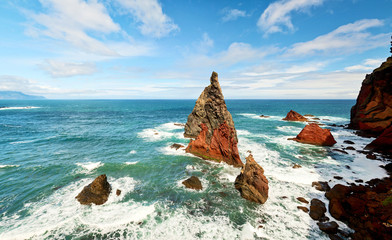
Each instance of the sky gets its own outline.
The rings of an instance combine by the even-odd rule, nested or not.
[[[213,0],[1,0],[0,10],[0,91],[20,91],[27,94],[38,95],[51,99],[196,99],[208,84],[212,71],[217,71],[225,99],[356,99],[363,79],[391,55],[389,51],[392,32],[392,0]]]

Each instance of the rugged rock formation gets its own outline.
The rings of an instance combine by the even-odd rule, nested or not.
[[[198,190],[202,190],[202,186],[201,182],[198,177],[195,176],[191,176],[191,177],[183,181],[182,184],[187,188]]]
[[[105,203],[108,199],[111,189],[111,185],[107,182],[107,178],[105,174],[98,176],[92,183],[85,187],[84,188],[76,197],[77,200],[83,205],[90,205],[93,203],[97,205],[101,205]]]
[[[384,132],[373,141],[369,144],[367,145],[365,149],[389,154],[392,154],[392,126],[391,126],[384,130]]]
[[[305,126],[305,128],[295,137],[297,138],[293,138],[289,139],[292,140],[303,143],[316,145],[327,146],[331,146],[335,144],[336,142],[329,129],[324,129],[320,128],[317,124],[313,123],[308,124],[310,125]]]
[[[199,97],[192,112],[188,117],[187,124],[186,122],[184,137],[196,139],[191,141],[185,151],[205,159],[217,161],[219,162],[223,161],[231,165],[239,167],[243,165],[238,152],[237,143],[238,141],[232,117],[226,106],[220,85],[218,81],[218,74],[213,72],[210,80],[211,84],[207,87],[204,90]]]
[[[329,205],[329,211],[334,218],[344,222],[355,231],[351,239],[389,239],[392,235],[392,178],[386,178],[384,179],[374,179],[367,182],[367,185],[356,185],[346,186],[339,184],[335,185],[326,195],[330,202]]]
[[[376,69],[363,80],[361,89],[357,98],[356,104],[352,107],[351,112],[350,128],[359,130],[377,135],[381,134],[382,132],[392,124],[392,57],[389,57],[380,67]]]
[[[311,202],[310,211],[309,213],[310,217],[314,220],[318,220],[323,217],[326,211],[326,209],[325,204],[321,201],[317,199],[312,199]]]
[[[309,120],[300,114],[292,110],[289,110],[291,111],[287,113],[286,117],[281,120],[292,121],[307,121]]]
[[[240,193],[242,197],[248,200],[258,203],[265,203],[268,197],[268,181],[264,175],[264,170],[260,165],[256,163],[251,153],[246,159],[246,163],[243,167],[241,171],[240,175],[238,175],[235,181],[235,187]]]

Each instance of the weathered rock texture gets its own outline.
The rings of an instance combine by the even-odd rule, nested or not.
[[[90,205],[93,203],[97,205],[101,205],[105,203],[108,199],[111,189],[111,185],[107,182],[107,178],[105,174],[98,176],[92,183],[85,187],[84,188],[76,197],[77,200],[83,205]]]
[[[201,182],[198,177],[194,176],[191,176],[191,177],[183,181],[182,184],[187,188],[198,190],[202,190],[202,186]]]
[[[344,222],[355,231],[351,239],[391,239],[392,233],[392,178],[385,178],[383,179],[374,179],[367,182],[367,185],[356,185],[346,186],[339,184],[335,185],[326,195],[329,200],[329,211],[334,218]]]
[[[365,149],[368,150],[392,154],[392,126],[390,126],[390,127],[384,130],[384,132],[368,145],[367,145]]]
[[[369,133],[377,135],[381,134],[382,132],[392,124],[392,57],[389,57],[380,67],[376,69],[363,80],[361,89],[357,98],[356,104],[351,108],[351,118],[349,127]]]
[[[305,126],[303,130],[294,138],[290,139],[299,142],[309,144],[325,146],[331,146],[335,144],[336,142],[329,129],[324,129],[320,128],[317,124],[313,123],[308,124],[310,125]]]
[[[268,198],[268,181],[264,175],[264,170],[260,165],[256,163],[251,153],[246,159],[246,164],[242,169],[240,175],[238,175],[235,181],[235,187],[240,193],[242,197],[248,200],[258,203],[265,203]]]
[[[220,162],[223,161],[231,165],[239,167],[243,165],[243,164],[239,156],[237,145],[238,141],[232,117],[226,106],[220,85],[218,81],[218,74],[213,72],[210,80],[211,84],[207,87],[204,90],[199,97],[192,112],[188,117],[187,124],[186,122],[184,137],[193,138],[186,149],[186,151],[204,159],[212,160]]]
[[[307,121],[309,120],[300,114],[292,110],[289,110],[291,111],[287,113],[286,117],[281,120],[292,121]]]

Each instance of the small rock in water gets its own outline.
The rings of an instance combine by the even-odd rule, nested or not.
[[[334,176],[333,178],[338,180],[342,180],[344,178],[340,176]]]
[[[301,197],[297,197],[297,200],[303,203],[308,204],[309,203],[305,198]]]
[[[318,220],[322,217],[323,217],[326,211],[326,208],[324,203],[318,199],[312,199],[311,202],[310,210],[309,214],[312,219],[314,220]]]
[[[271,116],[260,115],[261,118],[269,118]]]
[[[120,195],[122,191],[119,189],[116,190],[116,195],[119,196]]]
[[[350,169],[352,168],[348,165],[345,165],[346,169]]]
[[[366,158],[373,160],[376,160],[377,159],[376,155],[375,155],[371,153],[370,153],[366,155]]]
[[[302,206],[297,206],[297,209],[301,210],[306,213],[310,212],[308,211],[310,210],[306,207]]]
[[[324,191],[325,192],[330,190],[331,189],[327,182],[319,181],[317,182],[312,182],[312,188],[314,185],[316,189],[320,191]]]
[[[105,174],[102,175],[98,176],[92,183],[85,187],[83,189],[75,198],[83,205],[90,205],[93,203],[97,205],[101,205],[105,203],[108,199],[111,189],[111,185],[107,182],[107,178]]]
[[[182,184],[187,188],[198,190],[202,190],[202,185],[198,177],[194,176],[191,176],[191,177],[183,181]]]
[[[348,147],[346,147],[345,150],[356,150],[354,147],[350,146]]]
[[[358,179],[354,181],[357,183],[361,183],[365,182],[361,179]]]
[[[298,168],[302,168],[302,166],[298,164],[294,164],[292,168],[297,169]]]
[[[344,154],[348,154],[349,153],[345,151],[340,149],[331,149],[334,151],[339,152]]]
[[[320,222],[316,224],[319,226],[320,230],[321,230],[327,233],[332,234],[336,234],[338,230],[338,224],[334,221],[330,222],[328,222],[322,223]]]
[[[353,141],[347,140],[344,140],[343,143],[348,144],[352,144],[350,145],[355,144]]]
[[[180,148],[183,148],[184,146],[180,144],[175,143],[171,145],[170,148],[177,150]]]

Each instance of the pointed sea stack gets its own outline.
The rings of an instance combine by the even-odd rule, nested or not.
[[[356,103],[351,110],[350,128],[359,130],[365,133],[372,134],[376,136],[380,135],[384,130],[391,126],[392,122],[392,57],[389,57],[381,66],[373,71],[373,73],[366,75],[366,77],[363,81]]]
[[[264,175],[264,171],[262,167],[256,162],[251,154],[246,158],[246,164],[242,169],[240,175],[238,175],[235,181],[235,187],[240,193],[242,197],[246,199],[254,202],[263,204],[267,201],[268,197],[268,190],[269,190],[267,178]]]
[[[307,121],[309,120],[300,114],[292,110],[289,110],[291,111],[287,113],[286,117],[281,120],[292,121]]]
[[[111,191],[111,187],[109,183],[107,182],[107,178],[105,174],[98,176],[92,183],[85,187],[83,189],[76,197],[77,200],[83,205],[90,205],[93,203],[97,205],[101,205],[105,203],[108,199],[109,195]]]
[[[237,136],[232,117],[226,106],[220,85],[218,79],[218,74],[213,72],[210,79],[211,84],[207,87],[206,87],[197,100],[192,112],[188,117],[187,124],[186,122],[184,137],[193,138],[186,149],[186,151],[202,158],[219,162],[223,161],[229,164],[240,168],[243,164],[239,156],[237,145],[238,141]]]

